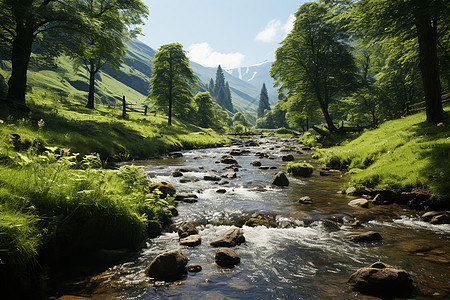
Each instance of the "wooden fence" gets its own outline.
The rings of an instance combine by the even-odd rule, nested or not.
[[[403,110],[403,115],[407,115],[422,111],[426,109],[425,103],[427,102],[423,101],[421,102],[409,105],[409,102],[406,103],[406,107],[404,111]],[[449,93],[441,96],[442,102],[443,104],[446,103],[450,102],[450,93]]]

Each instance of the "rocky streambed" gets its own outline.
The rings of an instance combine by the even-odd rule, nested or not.
[[[410,210],[406,205],[339,193],[346,176],[338,171],[322,169],[312,158],[309,150],[297,145],[293,139],[263,138],[257,140],[235,141],[233,146],[219,148],[185,151],[168,158],[139,162],[154,182],[169,182],[175,187],[179,204],[174,213],[174,228],[153,239],[149,239],[146,246],[133,257],[95,276],[84,278],[70,288],[68,293],[82,297],[130,299],[198,298],[205,299],[304,299],[308,298],[359,299],[366,297],[358,291],[369,293],[378,292],[381,288],[363,284],[374,281],[366,274],[375,274],[387,283],[381,290],[398,290],[396,296],[407,296],[417,299],[427,299],[431,297],[449,298],[450,226],[430,224],[421,218],[418,211]],[[272,184],[277,173],[286,171],[286,166],[291,160],[311,163],[315,167],[311,177],[287,177],[288,184]],[[156,258],[165,254],[184,265],[176,273],[178,266],[162,262],[162,268],[150,267]],[[167,274],[173,271],[177,276],[159,276],[157,272]],[[394,277],[404,280],[392,287]]]

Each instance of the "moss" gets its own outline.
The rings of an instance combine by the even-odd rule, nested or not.
[[[297,177],[310,177],[312,174],[314,169],[312,165],[307,163],[291,163],[293,164],[289,164],[287,168],[287,172],[292,176]]]

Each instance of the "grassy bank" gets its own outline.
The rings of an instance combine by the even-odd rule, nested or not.
[[[43,141],[46,145],[70,148],[72,152],[78,152],[82,154],[99,153],[103,160],[118,159],[122,160],[126,158],[143,159],[157,156],[172,151],[183,149],[201,148],[220,145],[228,141],[210,129],[201,128],[175,120],[173,126],[167,126],[167,116],[153,115],[144,116],[142,113],[128,112],[128,119],[121,119],[122,107],[110,108],[97,105],[95,110],[84,108],[85,103],[73,99],[62,97],[57,94],[43,90],[35,89],[28,97],[27,102],[32,111],[31,114],[25,114],[19,115],[6,109],[0,109],[0,119],[4,122],[1,127],[1,140],[13,133],[19,134],[23,140],[27,138],[30,142],[37,138]],[[42,119],[44,123],[40,128],[37,122]]]
[[[417,188],[425,189],[434,194],[437,200],[449,201],[450,192],[450,170],[449,166],[450,150],[449,124],[443,124],[433,125],[425,121],[425,113],[420,113],[404,118],[386,122],[377,129],[365,132],[354,140],[344,142],[340,146],[319,150],[319,155],[328,167],[347,170],[350,175],[350,181],[348,185],[352,186],[361,185],[374,188],[384,188],[401,191],[410,191]]]
[[[36,290],[36,286],[45,282],[48,266],[76,264],[81,260],[95,260],[95,253],[101,249],[138,249],[155,228],[169,223],[171,214],[167,208],[174,201],[170,199],[160,199],[158,191],[153,191],[150,182],[142,169],[134,166],[124,166],[115,171],[102,169],[107,161],[154,157],[175,150],[216,146],[226,142],[224,138],[212,131],[175,121],[172,127],[166,125],[167,119],[162,116],[147,116],[131,112],[128,119],[120,119],[121,110],[99,106],[94,110],[86,110],[83,103],[43,91],[34,91],[27,100],[32,112],[26,114],[2,109],[0,115],[0,272],[2,291]]]

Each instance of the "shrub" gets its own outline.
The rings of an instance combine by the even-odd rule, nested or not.
[[[297,177],[310,177],[312,174],[314,169],[312,165],[307,163],[291,163],[293,164],[289,164],[287,168],[287,172],[292,176]]]

